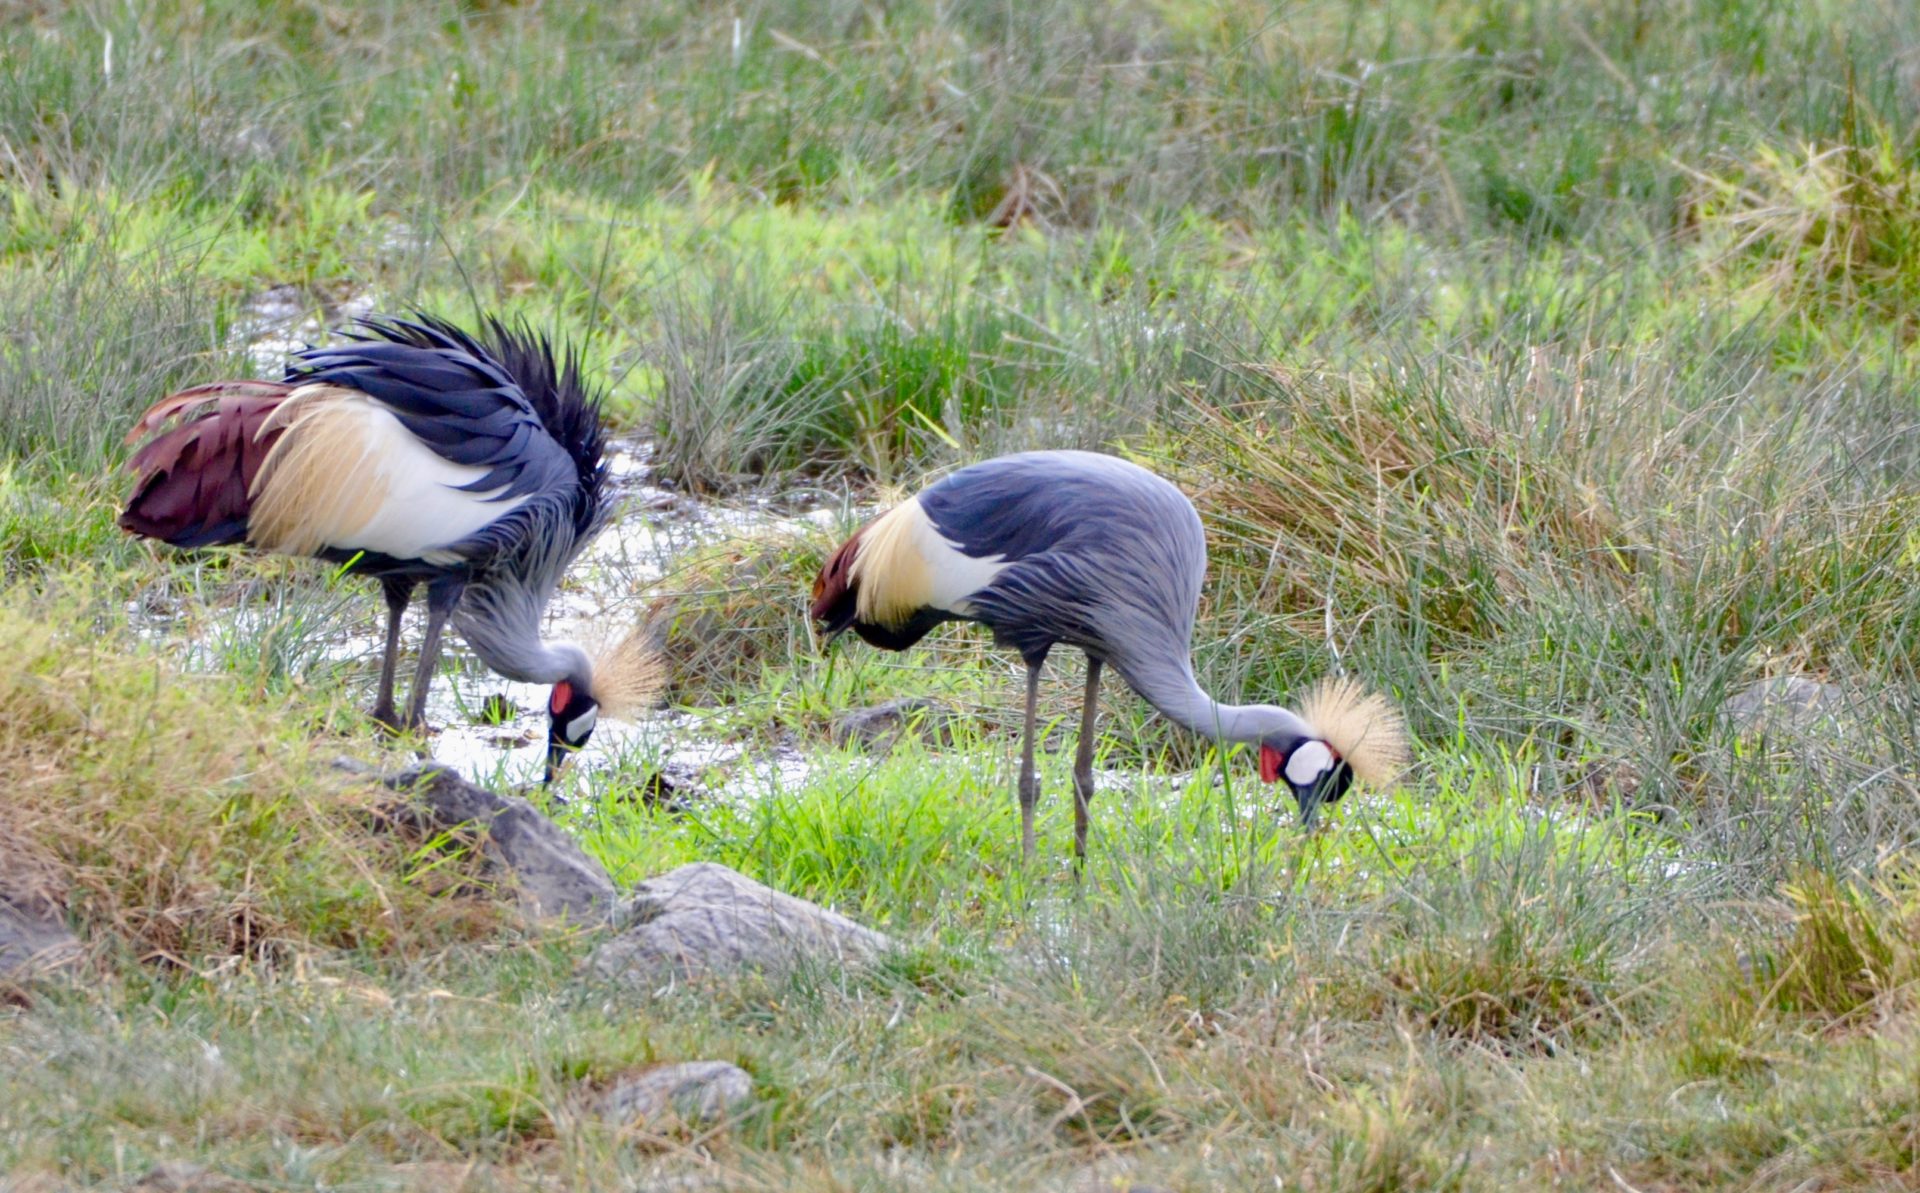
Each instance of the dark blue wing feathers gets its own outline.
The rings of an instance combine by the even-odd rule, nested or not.
[[[586,389],[575,355],[556,362],[550,343],[524,326],[511,327],[489,318],[484,341],[430,315],[406,320],[362,320],[335,345],[303,351],[289,363],[286,380],[334,385],[361,391],[383,403],[419,441],[450,462],[489,469],[462,489],[477,493],[499,490],[497,500],[528,496],[540,502],[562,501],[578,542],[584,543],[605,521],[609,498],[599,395]],[[484,530],[469,547],[479,553],[505,544],[532,515],[509,517]]]
[[[1198,520],[1185,496],[1173,485],[1149,471],[1115,457],[1079,451],[1027,452],[993,459],[961,469],[923,491],[918,499],[939,532],[971,556],[1019,561],[1045,552],[1064,551],[1083,560],[1132,551],[1141,541],[1176,534],[1189,546],[1200,546]]]
[[[1064,451],[1024,453],[990,460],[959,470],[918,496],[937,532],[971,556],[1011,562],[990,584],[968,598],[975,619],[991,627],[997,640],[1033,660],[1061,641],[1117,662],[1145,634],[1185,648],[1205,567],[1204,534],[1191,503],[1174,485],[1140,467],[1108,455]]]
[[[507,484],[507,496],[530,495],[552,480],[568,476],[573,470],[560,446],[543,435],[537,443],[531,434],[543,429],[527,396],[490,361],[459,348],[425,348],[411,344],[358,341],[302,354],[289,368],[288,380],[330,384],[359,390],[387,405],[414,436],[452,463],[492,467],[495,484]]]
[[[995,459],[961,469],[923,491],[918,499],[939,532],[969,555],[981,558],[998,557],[1017,561],[1053,548],[1073,531],[1073,520],[1069,515],[1071,478],[1063,477],[1051,458],[1056,453],[1030,453]]]

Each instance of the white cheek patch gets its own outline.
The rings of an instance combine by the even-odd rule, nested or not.
[[[1306,742],[1294,750],[1287,760],[1284,772],[1289,783],[1297,788],[1310,788],[1324,777],[1335,764],[1335,756],[1329,747],[1323,742],[1315,740]]]
[[[566,724],[563,729],[563,738],[570,743],[580,743],[591,733],[597,723],[597,708],[591,708]]]

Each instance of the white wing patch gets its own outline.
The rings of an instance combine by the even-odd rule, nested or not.
[[[526,500],[525,496],[492,503],[485,499],[501,490],[474,493],[457,489],[486,475],[487,467],[451,463],[415,438],[387,407],[357,390],[316,385],[295,390],[261,429],[285,426],[255,481],[250,526],[256,545],[286,553],[311,554],[324,547],[367,551],[443,565],[459,562],[461,555],[448,549],[502,518]]]
[[[927,564],[929,584],[926,604],[957,614],[966,615],[972,611],[967,599],[988,585],[1009,565],[1001,554],[985,558],[971,556],[941,534],[916,500],[915,507],[920,512],[915,527],[916,544]]]
[[[1008,564],[998,555],[986,559],[970,556],[940,534],[917,497],[906,500],[864,529],[860,549],[849,572],[857,587],[857,615],[866,622],[898,626],[919,609],[931,607],[966,616],[971,611],[965,599],[991,582]]]

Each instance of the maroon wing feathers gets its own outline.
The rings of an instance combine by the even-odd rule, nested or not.
[[[125,530],[187,548],[245,541],[252,484],[279,431],[260,437],[261,426],[294,387],[288,385],[255,381],[218,382],[181,391],[155,404],[139,418],[127,438],[129,444],[178,420],[179,424],[149,440],[131,459],[128,466],[136,475],[135,490],[118,522]]]
[[[811,617],[823,623],[823,631],[830,635],[841,633],[854,622],[857,608],[857,590],[851,575],[851,569],[858,553],[861,537],[864,532],[864,527],[846,540],[829,559],[813,583]]]
[[[954,615],[944,610],[927,607],[913,612],[903,625],[889,625],[859,620],[858,614],[858,586],[850,572],[863,544],[864,527],[836,549],[813,583],[811,614],[829,640],[850,628],[871,645],[890,650],[906,650],[943,622],[952,619]]]

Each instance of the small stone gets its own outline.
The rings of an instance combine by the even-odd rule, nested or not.
[[[844,747],[856,743],[878,753],[888,752],[906,730],[916,729],[923,738],[945,745],[951,743],[951,710],[939,701],[921,696],[893,699],[871,707],[844,711],[835,717],[832,728],[834,744]]]
[[[573,838],[523,798],[502,796],[467,782],[452,769],[429,764],[380,779],[384,786],[414,795],[432,825],[443,830],[469,826],[486,834],[482,854],[506,868],[514,877],[524,909],[536,917],[564,917],[576,921],[603,921],[614,908],[616,890],[603,866],[584,852]],[[406,823],[404,814],[398,812],[389,818],[400,824]]]
[[[892,940],[837,913],[772,889],[717,863],[692,863],[640,883],[615,917],[626,928],[593,951],[587,968],[601,978],[649,988],[677,978],[755,970],[772,973],[810,962],[846,966],[864,964],[892,946]]]
[[[645,1125],[656,1128],[676,1122],[697,1127],[719,1122],[751,1098],[752,1080],[749,1073],[734,1064],[720,1061],[697,1061],[657,1066],[619,1080],[595,1099],[595,1111],[601,1118],[618,1125]]]

